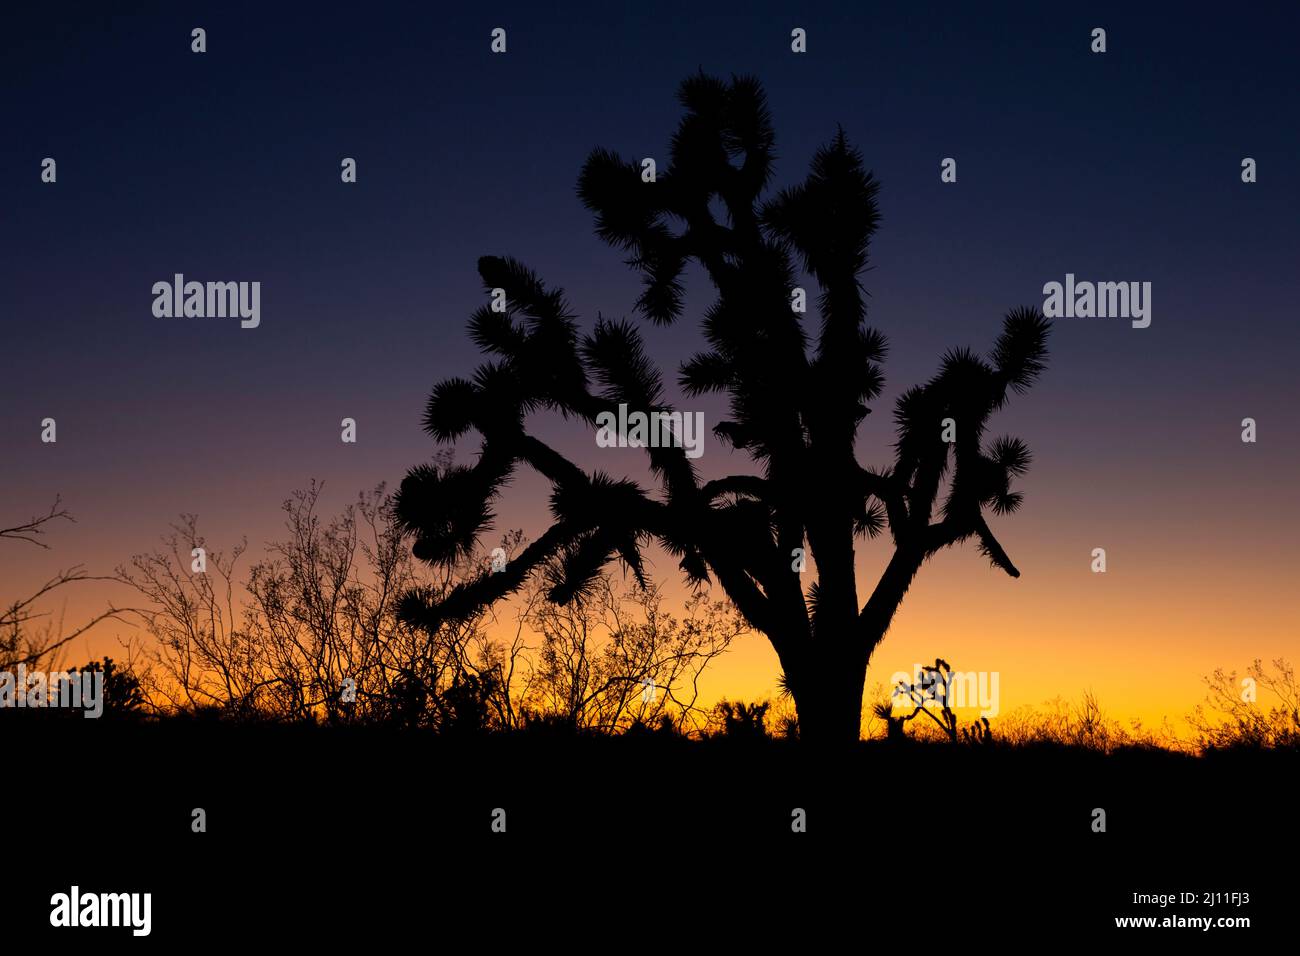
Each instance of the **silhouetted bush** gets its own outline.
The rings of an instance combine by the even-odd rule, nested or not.
[[[715,711],[721,721],[721,735],[728,739],[751,742],[770,739],[766,725],[766,717],[770,704],[766,702],[758,702],[751,704],[740,702],[731,702],[724,699],[716,706]]]

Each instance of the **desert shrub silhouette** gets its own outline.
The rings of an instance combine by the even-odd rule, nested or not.
[[[1237,671],[1226,671],[1221,668],[1203,679],[1207,689],[1205,702],[1194,709],[1188,720],[1194,730],[1194,745],[1204,752],[1262,749],[1278,749],[1300,751],[1300,684],[1293,665],[1283,658],[1276,658],[1270,668],[1256,658],[1239,681]]]
[[[146,699],[138,677],[130,667],[123,667],[106,655],[101,661],[92,661],[79,668],[69,668],[70,672],[92,673],[100,672],[103,676],[103,712],[101,718],[120,719],[138,719],[146,713]]]
[[[722,699],[716,707],[716,712],[721,721],[721,733],[725,738],[741,741],[758,741],[770,739],[766,724],[766,719],[770,704],[766,702],[757,702],[750,704]]]

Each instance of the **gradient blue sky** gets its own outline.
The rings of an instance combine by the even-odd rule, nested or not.
[[[973,550],[942,558],[909,598],[891,639],[902,665],[967,647],[995,670],[1034,660],[1016,700],[1059,671],[1052,689],[1071,696],[1090,684],[1140,696],[1151,663],[1176,658],[1183,669],[1160,700],[1192,703],[1199,672],[1295,649],[1297,437],[1299,129],[1296,122],[1298,7],[1265,4],[1224,11],[1184,4],[997,4],[745,4],[429,5],[139,4],[115,17],[88,5],[8,14],[1,34],[0,245],[0,441],[5,519],[41,511],[57,491],[80,521],[52,537],[54,552],[0,551],[5,598],[72,562],[99,572],[150,546],[179,512],[197,512],[212,539],[264,541],[276,532],[279,500],[317,477],[340,504],[381,479],[393,483],[431,450],[418,425],[429,386],[476,363],[463,323],[484,298],[473,265],[480,254],[513,254],[566,290],[582,320],[629,314],[639,282],[596,237],[573,187],[592,147],[661,158],[679,115],[675,86],[692,71],[754,74],[766,85],[778,132],[778,185],[802,178],[812,152],[842,125],[882,182],[882,224],[872,248],[869,321],[889,336],[888,389],[861,433],[860,459],[887,462],[889,407],[900,389],[929,376],[949,346],[989,347],[1007,308],[1042,302],[1042,283],[1063,278],[1151,281],[1154,315],[1146,331],[1115,319],[1061,319],[1054,332],[1050,374],[994,425],[1027,438],[1036,455],[1024,510],[1004,525],[1003,538],[1026,578],[997,579]],[[178,272],[195,279],[262,281],[262,327],[241,331],[236,320],[154,318],[151,285]],[[520,480],[502,510],[502,525],[541,531],[542,486]],[[699,343],[690,319],[646,334],[669,372]],[[598,462],[591,437],[537,425],[586,465]],[[1108,546],[1113,594],[1097,595],[1087,553]],[[776,676],[760,642],[744,672],[759,692]],[[741,466],[715,446],[700,464],[710,474]],[[359,421],[357,446],[338,441],[341,417]],[[339,183],[341,157],[358,159],[359,183]],[[1239,442],[1242,417],[1259,420],[1259,444]],[[40,444],[39,421],[58,419],[58,445]],[[1089,53],[1092,27],[1108,29],[1109,53]],[[507,28],[509,53],[490,55],[489,32]],[[789,52],[792,27],[808,30],[809,53]],[[38,181],[44,156],[58,159],[58,184]],[[1259,183],[1240,183],[1242,157],[1259,161]],[[957,158],[958,184],[940,183],[939,161]],[[189,31],[205,27],[209,53],[191,54]],[[702,306],[709,291],[697,282],[689,301]],[[1137,664],[1119,651],[1149,645]]]

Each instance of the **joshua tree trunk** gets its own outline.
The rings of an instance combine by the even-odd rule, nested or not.
[[[819,661],[815,670],[794,694],[801,739],[815,744],[835,746],[854,743],[860,738],[861,705],[866,673],[865,660],[860,666],[838,667],[831,666],[830,661]]]
[[[923,561],[923,553],[914,548],[898,548],[863,611],[836,633],[851,635],[829,647],[814,646],[795,669],[794,679],[790,681],[799,720],[801,738],[817,743],[834,745],[858,741],[860,734],[862,701],[868,663],[874,649],[882,641],[905,594]]]

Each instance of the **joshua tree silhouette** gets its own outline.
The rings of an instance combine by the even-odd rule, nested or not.
[[[1029,449],[1017,438],[985,441],[986,423],[1014,392],[1024,392],[1044,368],[1049,324],[1035,308],[1013,310],[987,359],[963,348],[946,353],[936,377],[897,400],[895,462],[881,471],[860,465],[854,451],[857,428],[882,388],[883,335],[866,326],[860,275],[877,222],[877,182],[841,131],[815,155],[805,183],[760,200],[772,174],[774,134],[762,87],[751,78],[722,81],[699,73],[680,85],[685,114],[671,143],[670,167],[646,183],[638,166],[597,148],[582,169],[578,191],[604,241],[628,252],[645,285],[637,307],[653,323],[671,324],[683,310],[682,272],[692,258],[703,266],[719,296],[701,320],[709,348],[681,365],[680,382],[688,397],[717,391],[728,396],[731,418],[714,429],[716,436],[751,456],[757,471],[701,482],[683,447],[646,448],[659,494],[574,464],[524,429],[525,416],[543,409],[596,426],[597,416],[621,403],[645,412],[664,411],[662,381],[632,325],[602,319],[582,338],[561,294],[511,258],[484,257],[477,264],[486,288],[506,290],[507,312],[483,306],[470,318],[470,334],[483,351],[494,356],[470,380],[455,378],[437,384],[428,402],[424,428],[439,442],[453,442],[472,428],[482,435],[481,455],[473,466],[411,468],[395,501],[398,515],[423,561],[448,563],[470,552],[492,522],[491,502],[517,466],[530,466],[551,482],[554,524],[497,573],[486,569],[439,601],[419,590],[405,596],[401,612],[408,622],[429,629],[470,616],[549,566],[558,566],[548,597],[571,601],[616,557],[642,580],[642,548],[655,540],[676,558],[690,583],[716,579],[745,617],[776,648],[805,740],[856,741],[867,664],[923,562],[945,547],[973,537],[992,563],[1014,577],[1020,575],[986,523],[984,512],[1011,513],[1022,503],[1010,482],[1029,467]],[[887,532],[894,550],[869,597],[860,603],[855,570],[855,536]],[[792,305],[796,257],[819,286],[820,325],[814,337]],[[792,556],[807,546],[818,577],[806,590]],[[723,222],[711,210],[715,196],[726,208]]]

